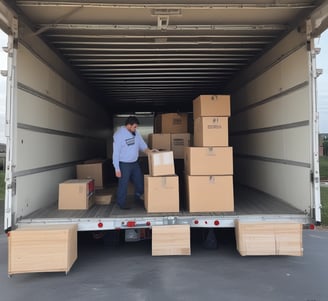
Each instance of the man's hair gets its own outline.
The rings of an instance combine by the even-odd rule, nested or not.
[[[136,119],[138,118],[134,116],[130,116],[126,119],[125,124],[125,125],[129,125],[138,124],[138,125],[140,124],[138,119]]]

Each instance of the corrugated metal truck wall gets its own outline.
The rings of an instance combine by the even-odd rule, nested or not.
[[[232,84],[232,109],[233,115],[230,120],[231,144],[234,148],[235,156],[235,180],[279,198],[299,209],[309,211],[311,202],[311,186],[310,182],[311,154],[311,82],[309,78],[309,55],[307,48],[305,34],[293,31],[262,57],[236,81]]]
[[[25,27],[23,41],[18,45],[17,58],[17,124],[15,168],[16,184],[15,207],[16,219],[56,201],[58,197],[58,184],[67,179],[75,177],[75,165],[77,161],[97,157],[106,157],[106,139],[108,135],[109,119],[102,108],[94,102],[83,93],[83,85],[68,67],[43,43]]]

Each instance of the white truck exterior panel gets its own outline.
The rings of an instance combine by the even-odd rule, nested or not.
[[[242,6],[223,1],[213,1],[207,4],[182,0],[180,4],[162,4],[169,14],[165,17],[155,1],[137,4],[132,1],[112,4],[107,1],[75,3],[44,1],[5,1],[11,9],[0,2],[0,25],[9,34],[8,51],[8,86],[6,121],[7,153],[5,229],[36,223],[78,223],[79,231],[128,228],[130,223],[136,227],[167,224],[188,224],[193,227],[234,227],[234,220],[241,218],[256,221],[295,221],[307,223],[313,218],[320,223],[320,188],[318,184],[317,121],[316,109],[314,36],[321,32],[328,18],[327,4],[305,0],[304,3],[262,1],[260,5],[245,2]],[[101,107],[102,97],[93,94],[99,88],[109,103],[114,102],[128,113],[136,108],[143,108],[156,99],[159,111],[166,109],[199,85],[200,91],[216,91],[223,89],[230,92],[232,115],[229,120],[230,144],[234,150],[234,179],[242,185],[234,190],[236,198],[244,197],[249,207],[241,206],[231,213],[194,215],[184,212],[174,215],[148,215],[143,212],[118,213],[111,207],[110,215],[105,207],[83,212],[57,212],[55,204],[58,198],[58,183],[75,176],[75,164],[82,160],[111,154],[113,122],[125,119]],[[29,19],[36,29],[32,30],[16,12],[16,8]],[[279,206],[263,213],[260,208],[271,202],[277,202]],[[147,119],[146,128],[140,130],[145,137],[152,123]],[[223,78],[229,78],[229,82],[222,86]],[[49,38],[47,44],[42,38],[43,34]],[[71,66],[75,66],[81,73],[76,73]]]

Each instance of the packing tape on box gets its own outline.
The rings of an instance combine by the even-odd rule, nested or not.
[[[207,156],[216,156],[216,154],[213,147],[208,147],[206,153]]]
[[[162,187],[165,187],[167,182],[166,177],[161,177],[161,183]]]
[[[215,184],[215,176],[209,176],[209,183],[211,184]]]

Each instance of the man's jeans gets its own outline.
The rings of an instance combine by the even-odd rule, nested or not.
[[[141,196],[144,192],[144,181],[143,174],[138,163],[139,162],[128,163],[120,162],[119,164],[121,172],[121,176],[119,179],[118,183],[117,198],[117,202],[120,207],[124,207],[126,204],[126,200],[129,181],[131,180],[134,185],[135,191],[135,200],[139,201]]]

